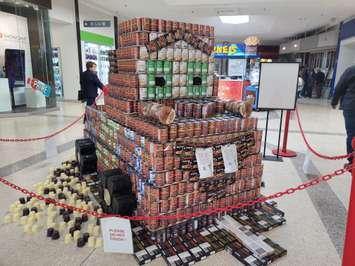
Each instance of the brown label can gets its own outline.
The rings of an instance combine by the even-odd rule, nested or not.
[[[169,212],[170,204],[169,205],[169,200],[162,200],[160,204],[160,214]]]
[[[188,183],[187,183],[186,187],[186,191],[187,193],[191,193],[194,192],[194,183],[190,182]]]
[[[178,194],[178,184],[174,184],[170,186],[170,197],[176,197]]]
[[[185,208],[186,204],[186,196],[184,195],[182,195],[178,197],[178,208],[181,209]]]
[[[169,127],[169,141],[174,141],[177,137],[178,129],[177,124],[171,124]]]
[[[178,184],[178,191],[179,195],[185,194],[186,188],[186,183],[184,182],[182,182]]]
[[[169,171],[165,173],[165,180],[166,184],[171,184],[175,182],[175,171]]]
[[[179,182],[182,181],[183,177],[182,179],[182,171],[180,170],[175,170],[175,182]]]
[[[170,187],[168,186],[166,187],[164,187],[160,189],[160,199],[165,200],[169,199],[170,197]]]
[[[171,198],[170,199],[170,211],[175,211],[177,208],[178,202],[177,197],[173,197]]]

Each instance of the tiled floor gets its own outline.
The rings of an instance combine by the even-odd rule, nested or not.
[[[272,239],[288,249],[288,255],[278,261],[274,265],[294,265],[329,266],[340,265],[349,192],[351,182],[350,174],[334,178],[328,183],[278,200],[279,207],[286,212],[287,224],[266,234]],[[73,246],[66,246],[62,241],[54,242],[46,239],[44,235],[27,236],[15,225],[3,225],[2,219],[11,203],[21,196],[16,192],[0,184],[0,265],[136,265],[134,258],[127,255],[105,254],[100,250],[94,250],[87,248],[79,249]],[[59,153],[56,158],[46,159],[45,142],[27,143],[0,143],[1,158],[0,163],[0,176],[6,176],[9,180],[29,188],[47,175],[49,167],[54,166],[60,162],[73,156],[73,140],[82,135],[83,124],[79,122],[76,126],[55,138]],[[345,133],[341,111],[332,110],[326,101],[304,100],[299,105],[303,126],[312,145],[323,154],[345,154]],[[83,106],[75,103],[65,103],[60,105],[60,110],[43,114],[21,117],[0,119],[0,137],[25,137],[43,135],[60,128],[74,120],[83,110]],[[272,193],[303,182],[312,177],[304,174],[302,168],[306,150],[293,116],[290,127],[289,148],[301,153],[296,159],[285,159],[282,163],[265,161],[264,179],[266,183],[265,194]],[[343,166],[344,161],[326,161],[312,156],[311,171],[316,175],[330,172]],[[209,258],[198,265],[241,265],[238,261],[224,251]],[[279,115],[276,111],[271,117],[267,154],[277,143]],[[265,113],[255,113],[254,115],[260,118],[259,127],[263,129],[265,125]],[[163,259],[155,260],[151,265],[165,265]]]

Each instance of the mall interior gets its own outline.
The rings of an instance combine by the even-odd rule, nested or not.
[[[355,143],[355,2],[351,0],[315,0],[311,1],[183,0],[0,0],[0,154],[7,155],[0,160],[0,265],[204,265],[351,266],[355,265],[355,185],[351,183],[355,173],[352,162]]]

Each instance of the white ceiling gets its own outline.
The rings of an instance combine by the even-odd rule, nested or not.
[[[151,17],[203,24],[207,24],[215,26],[215,32],[218,40],[223,41],[242,41],[248,36],[253,35],[257,35],[266,43],[278,42],[283,38],[307,31],[321,26],[338,24],[342,20],[355,15],[355,0],[103,0],[99,1],[95,0],[85,0],[91,4],[116,14],[123,20],[127,18],[140,17]],[[239,25],[228,25],[220,22],[218,15],[250,15],[250,23]]]

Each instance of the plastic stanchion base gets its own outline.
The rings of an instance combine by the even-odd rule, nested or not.
[[[263,155],[263,160],[267,161],[282,162],[283,162],[283,160],[281,156],[277,157],[278,156],[265,155],[264,157]]]
[[[272,153],[275,155],[277,155],[281,157],[289,157],[287,158],[296,157],[297,155],[297,153],[291,150],[287,150],[283,151],[283,150],[274,149],[273,151],[272,149]]]

